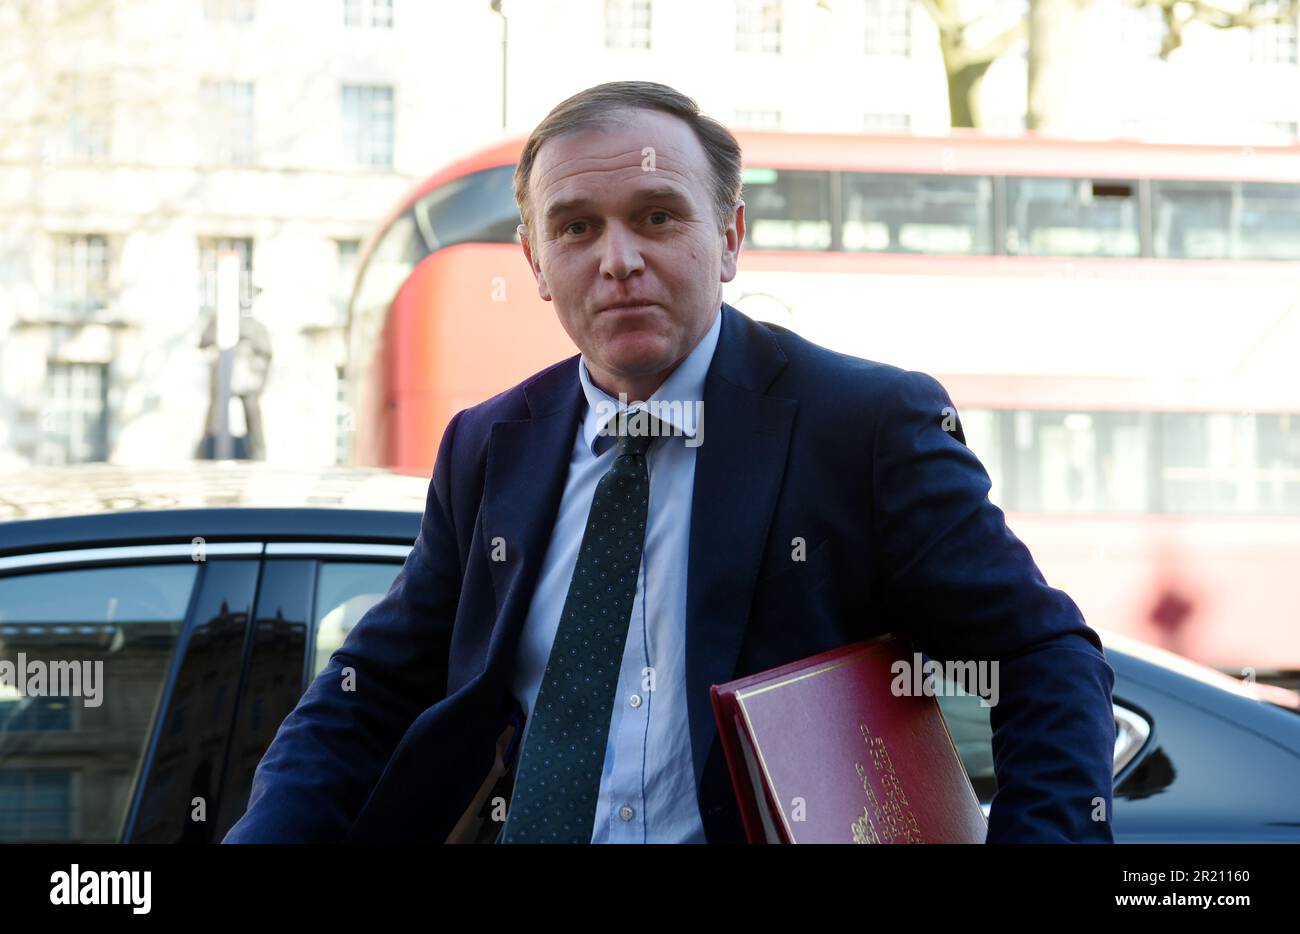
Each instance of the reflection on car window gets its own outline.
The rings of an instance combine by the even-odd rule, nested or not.
[[[936,697],[954,744],[980,801],[989,802],[996,790],[995,772],[991,745],[992,733],[989,707],[982,705],[980,697],[974,694],[961,693],[955,683],[945,679],[942,694]]]
[[[158,565],[70,570],[0,578],[0,841],[115,842],[128,805],[128,795],[143,753],[199,567],[189,562],[183,565]]]
[[[355,563],[329,562],[322,565],[317,579],[315,633],[315,648],[311,678],[315,678],[324,668],[333,652],[342,646],[351,630],[367,611],[384,597],[401,567],[394,563]]]

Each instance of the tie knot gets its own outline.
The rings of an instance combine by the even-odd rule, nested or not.
[[[644,455],[657,433],[656,428],[658,424],[645,410],[637,410],[629,416],[623,415],[618,416],[616,421],[618,432],[617,457],[632,455]]]

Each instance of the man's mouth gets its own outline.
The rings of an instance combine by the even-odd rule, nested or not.
[[[615,311],[629,311],[653,307],[654,303],[648,302],[636,302],[632,303],[608,306],[602,310],[602,312]]]

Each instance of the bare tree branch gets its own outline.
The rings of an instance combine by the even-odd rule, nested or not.
[[[1218,29],[1253,28],[1268,25],[1297,24],[1298,0],[1252,0],[1244,10],[1229,10],[1203,0],[1128,0],[1134,8],[1156,7],[1161,10],[1166,26],[1159,57],[1167,60],[1170,54],[1182,45],[1184,28],[1192,22],[1201,22]]]
[[[950,35],[955,34],[960,35],[968,24],[962,21],[958,14],[956,0],[918,0],[919,4],[924,7],[941,32]]]
[[[961,67],[983,64],[989,64],[1006,53],[1020,41],[1027,40],[1028,34],[1028,25],[1027,18],[1023,17],[1013,25],[978,48],[962,47],[956,58],[956,63]]]

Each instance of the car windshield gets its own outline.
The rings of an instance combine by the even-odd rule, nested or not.
[[[1212,686],[1227,690],[1238,695],[1300,713],[1300,692],[1276,685],[1261,683],[1253,679],[1254,669],[1245,669],[1243,679],[1239,680],[1219,671],[1163,649],[1104,628],[1093,626],[1101,637],[1105,648],[1113,648]]]

